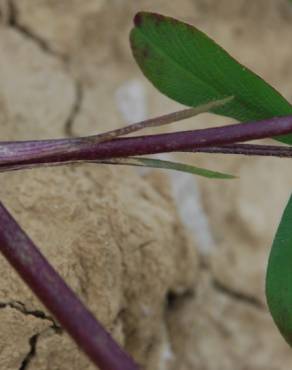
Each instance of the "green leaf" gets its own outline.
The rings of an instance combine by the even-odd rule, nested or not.
[[[270,311],[275,322],[282,335],[291,346],[292,344],[292,196],[291,196],[283,215],[273,243],[269,258],[266,280],[266,291],[267,301]]]
[[[234,179],[237,177],[232,175],[213,171],[201,168],[186,164],[156,159],[140,157],[128,157],[126,158],[121,158],[106,160],[99,161],[99,163],[135,166],[157,168],[162,169],[167,169],[179,171],[197,175],[209,178],[218,179]]]
[[[214,113],[234,118],[243,122],[260,120],[279,116],[292,115],[292,107],[287,100],[261,78],[240,64],[223,49],[206,35],[194,27],[172,18],[153,13],[142,12],[135,15],[135,26],[131,32],[130,39],[134,57],[145,75],[154,85],[160,91],[169,97],[187,106],[195,106],[204,104],[230,96],[234,96],[233,100],[221,107],[212,109]],[[292,134],[276,139],[292,145]]]

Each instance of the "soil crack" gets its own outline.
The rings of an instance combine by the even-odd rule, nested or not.
[[[73,130],[74,122],[81,109],[83,98],[83,90],[82,85],[79,80],[75,80],[75,95],[74,102],[73,102],[71,110],[67,119],[64,126],[65,134],[70,137],[74,137],[75,136],[73,132]]]
[[[19,370],[28,370],[32,360],[36,355],[37,351],[37,345],[39,340],[41,336],[42,335],[51,330],[53,330],[55,334],[60,334],[62,333],[53,326],[49,326],[51,327],[46,328],[40,332],[35,334],[31,337],[29,339],[29,350],[25,356],[19,368]]]
[[[213,278],[212,283],[213,286],[216,291],[222,294],[226,295],[232,299],[242,303],[250,305],[257,309],[261,310],[265,310],[265,306],[261,301],[261,300],[251,295],[236,290],[225,285],[217,279]]]
[[[16,310],[25,315],[33,316],[42,320],[44,320],[48,321],[52,324],[52,328],[57,331],[61,330],[61,328],[60,327],[52,317],[48,315],[44,312],[40,310],[31,310],[27,309],[23,303],[18,301],[11,301],[9,302],[0,302],[0,309],[7,308],[15,309]]]
[[[170,311],[173,310],[177,309],[183,305],[184,303],[189,301],[195,298],[195,292],[193,288],[188,288],[181,292],[176,292],[170,289],[166,296],[166,309]]]
[[[19,370],[24,370],[28,369],[28,367],[32,359],[35,355],[36,353],[36,349],[37,343],[40,333],[33,335],[29,340],[30,349],[29,351],[23,360]]]
[[[37,34],[33,32],[30,28],[22,24],[19,20],[19,11],[14,1],[15,0],[9,0],[7,4],[8,10],[7,24],[22,34],[27,38],[28,38],[38,45],[40,49],[41,49],[46,53],[58,58],[65,62],[67,61],[67,56],[53,49],[48,42],[41,37]]]
[[[19,10],[15,1],[13,0],[7,0],[7,24],[25,37],[33,41],[44,52],[60,60],[68,66],[69,59],[66,55],[56,51],[50,45],[50,44],[39,35],[33,32],[29,27],[22,24],[19,19]],[[83,90],[82,85],[79,80],[72,78],[75,85],[75,97],[69,115],[64,124],[65,134],[70,137],[74,136],[73,131],[73,127],[74,121],[80,110],[82,104],[83,98]]]

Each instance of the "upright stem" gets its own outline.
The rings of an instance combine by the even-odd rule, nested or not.
[[[118,345],[73,292],[49,263],[0,202],[0,250],[9,262],[42,302],[51,312],[62,326],[71,336],[82,350],[90,357],[94,364],[102,370],[138,370],[138,366],[134,362]]]

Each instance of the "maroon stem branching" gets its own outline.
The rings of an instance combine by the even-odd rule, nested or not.
[[[278,136],[288,134],[292,132],[292,116],[276,118],[255,122],[189,131],[152,135],[113,139],[113,140],[100,143],[96,143],[89,137],[84,138],[64,139],[17,142],[4,142],[0,143],[0,167],[5,166],[31,165],[80,161],[100,160],[150,154],[180,151],[195,151],[200,148],[213,147],[259,139]]]
[[[199,106],[178,111],[145,120],[131,124],[127,126],[113,130],[103,133],[92,136],[91,138],[95,143],[99,143],[111,140],[118,137],[127,135],[135,132],[140,131],[146,128],[163,126],[184,120],[195,116],[201,113],[207,112],[214,108],[222,106],[229,102],[233,99],[233,96],[213,101]]]
[[[116,343],[109,334],[105,330],[66,284],[60,276],[48,262],[29,238],[1,203],[0,204],[0,250],[9,262],[42,302],[51,312],[62,326],[71,336],[82,350],[90,357],[94,364],[102,370],[138,370],[138,366],[134,362]]]
[[[194,150],[185,150],[184,152],[197,153],[224,154],[235,155],[256,156],[274,157],[285,158],[292,158],[292,147],[283,146],[277,145],[268,145],[246,144],[227,144],[229,145],[214,146],[192,149]],[[0,165],[0,172],[14,171],[17,170],[31,169],[35,168],[53,166],[57,166],[87,162],[88,163],[113,164],[120,164],[120,158],[116,158],[117,162],[116,163],[114,158],[110,158],[112,159],[96,160],[73,161],[69,162],[58,162],[27,164],[6,164]],[[131,165],[131,162],[127,163],[123,162],[123,164]],[[126,157],[132,159],[135,157]]]

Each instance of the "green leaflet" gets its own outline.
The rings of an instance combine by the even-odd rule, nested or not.
[[[129,157],[127,158],[120,158],[109,160],[104,161],[100,161],[100,163],[135,166],[156,168],[165,169],[175,170],[177,171],[184,172],[201,176],[209,178],[218,179],[234,179],[237,177],[235,176],[219,172],[217,172],[201,168],[186,164],[168,161],[156,159],[140,157]]]
[[[291,196],[283,215],[273,243],[269,259],[266,278],[266,291],[267,301],[270,311],[275,322],[282,335],[291,346],[292,344],[292,196]]]
[[[192,26],[172,18],[153,13],[141,12],[135,16],[135,26],[131,32],[130,38],[134,57],[145,75],[154,85],[160,91],[169,97],[187,106],[195,106],[205,104],[213,100],[218,100],[230,96],[234,96],[233,100],[221,107],[212,109],[213,113],[231,117],[243,122],[260,120],[278,116],[292,115],[292,107],[287,100],[261,78],[240,64],[223,49],[201,31]],[[277,139],[288,144],[292,144],[292,134]]]

